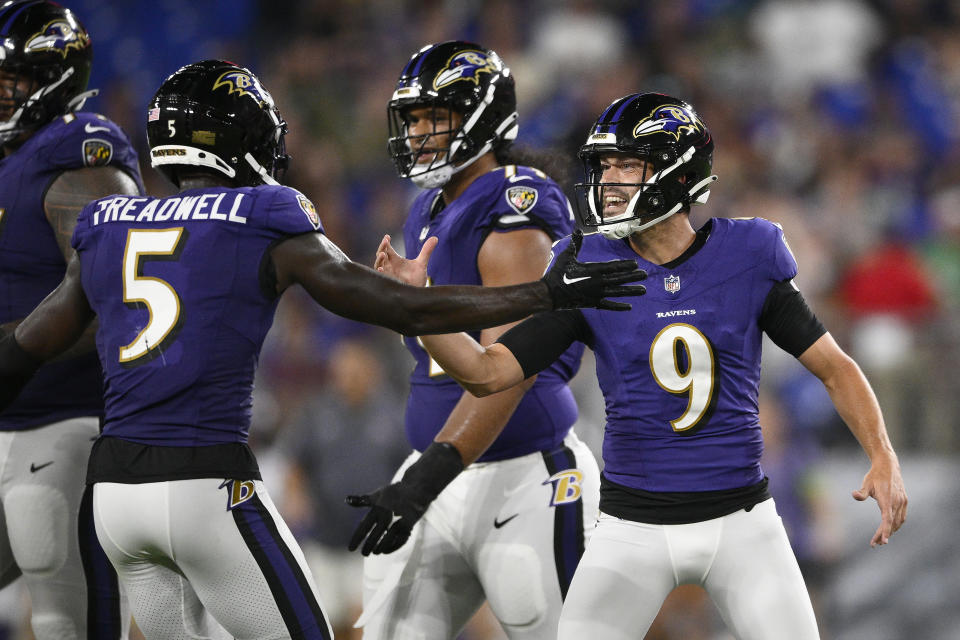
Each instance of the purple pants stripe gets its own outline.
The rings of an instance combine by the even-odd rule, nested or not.
[[[263,504],[257,494],[232,510],[239,530],[265,577],[291,637],[300,640],[332,640],[326,620],[318,602],[311,589],[302,568],[281,536],[272,515]]]
[[[87,591],[87,632],[86,637],[90,640],[115,640],[121,638],[123,625],[121,618],[118,577],[102,548],[96,535],[92,506],[93,486],[87,484],[81,502],[78,521],[78,538]]]
[[[565,599],[570,583],[585,547],[583,505],[582,498],[574,502],[555,506],[554,539],[554,558],[561,595]],[[577,467],[575,455],[567,446],[543,454],[544,461],[550,475],[566,469],[573,469]]]

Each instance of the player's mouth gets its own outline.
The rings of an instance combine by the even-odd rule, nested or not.
[[[630,198],[624,193],[614,189],[605,188],[603,192],[602,205],[603,213],[605,217],[621,214],[625,212]]]
[[[416,164],[429,164],[441,159],[445,153],[445,150],[431,149],[422,149],[416,154],[415,161]]]

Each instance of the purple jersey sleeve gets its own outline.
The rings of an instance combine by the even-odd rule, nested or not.
[[[798,270],[798,266],[795,258],[788,244],[783,230],[781,226],[775,224],[775,237],[773,251],[774,258],[771,267],[772,272],[771,277],[775,280],[780,281],[794,278],[797,274]]]
[[[55,129],[45,150],[50,166],[62,170],[68,170],[86,167],[115,166],[124,170],[137,180],[142,193],[143,189],[138,167],[137,156],[126,134],[112,121],[98,114],[83,112],[79,112],[61,117],[62,125]]]
[[[280,186],[281,187],[261,187],[268,193],[272,191],[272,200],[268,204],[261,224],[277,232],[290,235],[318,231],[323,232],[323,228],[314,204],[305,195],[293,188]]]
[[[510,166],[504,168],[501,184],[494,189],[502,193],[502,197],[495,199],[487,213],[492,231],[510,231],[520,228],[531,227],[543,229],[554,241],[558,238],[558,232],[571,228],[573,217],[568,200],[557,184],[540,171],[531,168]]]

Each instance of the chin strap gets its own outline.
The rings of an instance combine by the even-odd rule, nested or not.
[[[99,89],[91,89],[75,96],[67,103],[67,111],[76,111],[82,108],[85,104],[86,100],[99,94]]]
[[[253,156],[248,151],[244,157],[246,161],[254,170],[264,183],[270,185],[280,185],[266,170],[263,166],[259,164]]]

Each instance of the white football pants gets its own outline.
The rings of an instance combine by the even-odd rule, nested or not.
[[[90,449],[99,431],[99,418],[79,417],[28,430],[0,432],[0,589],[22,574],[30,596],[32,631],[37,640],[114,640],[128,638],[130,612],[115,573],[97,541],[93,524],[90,493],[86,491],[85,478]]]
[[[261,481],[224,480],[216,478],[169,481],[139,484],[97,483],[94,487],[94,510],[97,533],[127,592],[135,620],[148,640],[199,640],[217,632],[206,624],[204,609],[236,640],[270,640],[288,638],[330,640],[333,635],[321,608],[314,581],[300,549],[276,509]]]
[[[599,498],[599,470],[590,449],[571,432],[559,449],[496,462],[476,463],[464,470],[430,506],[405,545],[393,554],[368,556],[364,563],[364,614],[355,626],[364,626],[363,640],[451,640],[486,600],[510,640],[555,640],[562,601],[586,542],[595,527]],[[415,451],[396,474],[395,482],[420,454]]]
[[[714,600],[730,630],[740,640],[819,640],[819,635],[809,595],[772,498],[751,508],[708,521],[677,525],[658,525],[627,521],[602,513],[570,588],[561,616],[558,639],[642,640],[668,594],[680,584],[700,584]]]

